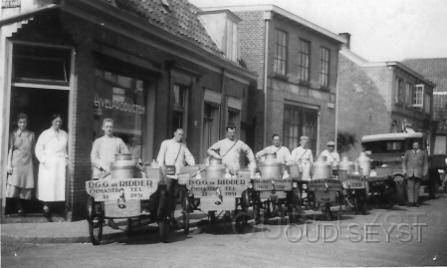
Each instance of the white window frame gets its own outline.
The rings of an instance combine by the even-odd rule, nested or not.
[[[424,102],[424,84],[417,84],[415,87],[413,94],[413,101],[412,106],[416,108],[423,108]]]

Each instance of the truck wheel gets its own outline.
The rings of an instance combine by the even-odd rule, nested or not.
[[[405,205],[406,203],[406,190],[404,178],[402,175],[396,175],[395,177],[394,175],[394,180],[396,191],[396,200],[399,205]]]

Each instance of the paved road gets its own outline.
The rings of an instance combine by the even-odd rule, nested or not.
[[[172,235],[172,243],[164,244],[158,242],[156,230],[150,233],[141,234],[122,241],[110,241],[100,246],[93,246],[89,244],[47,244],[43,245],[21,244],[10,241],[2,241],[2,267],[261,267],[359,266],[406,266],[447,265],[447,195],[436,200],[432,200],[417,208],[396,207],[392,210],[376,209],[371,210],[369,215],[352,215],[346,214],[338,221],[317,221],[311,220],[304,224],[296,225],[281,224],[276,221],[259,225],[243,234],[234,234],[231,224],[221,225],[217,229],[206,225],[193,231],[187,237],[179,231]]]

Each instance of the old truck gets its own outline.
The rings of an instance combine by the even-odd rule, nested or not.
[[[361,143],[365,151],[371,152],[371,173],[369,179],[369,193],[373,195],[378,193],[387,200],[382,200],[390,204],[396,202],[400,204],[406,203],[406,188],[402,166],[402,159],[405,151],[411,148],[413,142],[418,141],[421,149],[426,149],[426,138],[423,133],[417,132],[411,133],[388,133],[362,136]],[[431,197],[435,195],[434,191],[436,191],[439,180],[439,173],[433,172],[438,170],[430,170],[428,178],[424,179],[422,184],[426,186]]]

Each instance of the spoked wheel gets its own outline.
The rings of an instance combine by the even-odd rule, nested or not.
[[[208,214],[208,220],[211,225],[215,224],[217,219],[216,215],[214,211],[209,211]]]
[[[183,229],[183,231],[185,235],[189,234],[189,212],[191,207],[190,205],[190,201],[188,195],[188,193],[186,189],[183,189],[182,193],[181,194],[182,214],[182,223],[181,225]]]
[[[90,240],[93,245],[99,245],[102,239],[103,229],[104,218],[103,215],[102,207],[100,203],[94,201],[94,200],[91,196],[87,201],[88,222],[89,226],[89,232]]]
[[[324,206],[322,211],[323,213],[324,218],[329,221],[333,219],[333,215],[330,209],[330,204],[328,203],[327,202]]]
[[[158,212],[157,215],[158,219],[159,237],[161,242],[166,243],[168,242],[169,234],[169,223],[170,225],[169,218],[169,203],[168,194],[166,189],[162,189],[161,191],[160,189],[159,202]]]
[[[190,224],[189,223],[189,214],[187,212],[183,211],[182,214],[182,223],[183,233],[186,235],[190,234],[189,233]]]
[[[233,230],[234,230],[238,233],[243,233],[245,228],[248,224],[248,217],[246,212],[242,211],[238,213],[237,213],[234,218],[233,221]]]
[[[164,243],[168,243],[169,233],[169,223],[168,219],[158,220],[159,235],[160,241]]]
[[[294,205],[292,205],[289,210],[289,219],[290,223],[298,223],[301,217],[301,209],[298,204],[297,206],[296,204]]]

